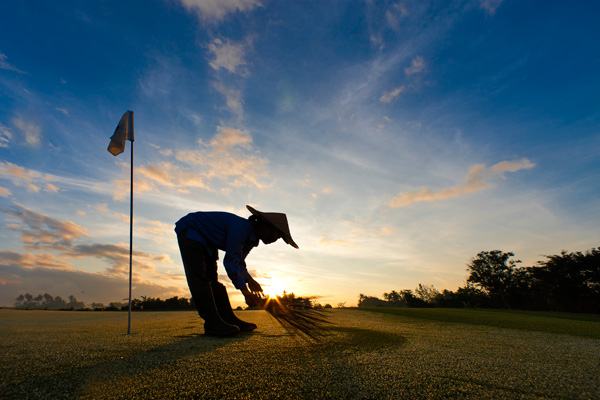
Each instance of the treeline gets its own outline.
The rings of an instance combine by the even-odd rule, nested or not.
[[[559,255],[546,256],[546,260],[538,261],[537,265],[528,267],[516,267],[521,261],[512,259],[515,253],[498,250],[482,251],[467,264],[469,274],[465,286],[453,291],[446,290],[439,292],[435,287],[421,284],[414,290],[393,291],[383,294],[383,299],[359,294],[358,307],[450,307],[499,308],[544,311],[554,311],[578,313],[600,313],[600,247],[583,252],[563,252]]]
[[[78,301],[73,295],[68,297],[68,302],[59,296],[54,297],[47,293],[33,297],[31,294],[27,293],[16,298],[15,307],[21,309],[61,310],[98,311],[126,311],[129,307],[129,303],[116,302],[112,302],[107,305],[100,303],[92,303],[88,305]],[[132,299],[132,310],[137,311],[165,311],[196,310],[192,300],[182,297],[175,296],[164,301],[159,298],[155,298],[142,296],[142,299]]]

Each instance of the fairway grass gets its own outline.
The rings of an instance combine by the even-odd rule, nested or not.
[[[370,308],[357,308],[360,310],[391,314],[407,318],[423,319],[442,322],[489,326],[493,327],[561,334],[591,338],[600,339],[600,316],[594,315],[521,311],[466,309],[426,308],[403,308],[374,307]]]
[[[416,314],[410,316],[337,309],[330,314],[335,325],[321,342],[310,342],[291,336],[264,311],[246,311],[236,313],[242,318],[259,324],[258,331],[225,338],[203,336],[202,321],[194,312],[141,312],[132,314],[132,335],[126,335],[127,312],[66,312],[0,310],[0,399],[365,399],[440,399],[444,398],[501,399],[600,399],[600,340],[562,332],[558,334],[457,321],[459,313],[448,322]]]

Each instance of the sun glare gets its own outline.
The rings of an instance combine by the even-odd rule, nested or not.
[[[274,281],[269,284],[270,285],[265,284],[264,283],[263,288],[265,295],[269,295],[270,297],[274,297],[278,295],[282,295],[284,291],[288,292],[291,290],[287,287],[286,287],[285,283],[281,281]]]

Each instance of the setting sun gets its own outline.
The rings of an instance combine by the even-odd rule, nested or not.
[[[265,295],[269,295],[269,296],[273,297],[277,295],[282,295],[284,291],[289,292],[290,292],[290,288],[284,282],[280,280],[275,280],[277,281],[270,282],[270,284],[265,284],[264,283],[263,288]]]

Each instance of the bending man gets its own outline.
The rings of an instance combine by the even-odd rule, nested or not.
[[[291,236],[286,216],[282,213],[264,213],[247,206],[252,215],[246,219],[227,212],[196,212],[188,214],[175,223],[175,229],[189,288],[199,314],[204,320],[205,333],[209,335],[223,336],[233,334],[240,331],[253,331],[257,325],[238,319],[232,310],[225,286],[218,281],[217,264],[219,250],[225,251],[223,263],[228,276],[236,288],[242,292],[248,305],[256,306],[263,295],[261,285],[251,277],[246,268],[245,259],[251,249],[258,246],[260,240],[265,244],[270,244],[281,238],[293,247],[298,248]]]

